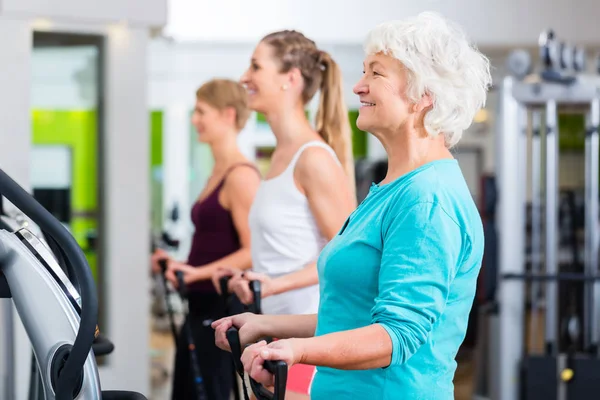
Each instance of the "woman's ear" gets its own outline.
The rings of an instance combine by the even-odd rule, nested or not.
[[[288,79],[288,85],[291,87],[297,87],[301,85],[302,85],[303,81],[302,74],[299,68],[293,68],[287,73]]]
[[[428,92],[426,92],[421,98],[418,103],[415,104],[414,109],[415,112],[422,112],[422,111],[431,109],[433,105],[433,96]]]
[[[225,107],[221,112],[221,113],[226,120],[227,121],[235,125],[236,121],[236,112],[235,108],[231,107]]]

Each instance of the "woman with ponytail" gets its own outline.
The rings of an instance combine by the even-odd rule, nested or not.
[[[317,313],[319,303],[319,289],[316,262],[322,249],[341,229],[345,220],[356,206],[350,126],[343,96],[341,71],[329,54],[318,49],[314,42],[297,31],[281,31],[270,34],[261,40],[253,53],[250,66],[241,79],[248,92],[250,108],[265,115],[276,139],[276,146],[269,169],[257,193],[249,215],[251,235],[252,271],[243,273],[224,269],[212,276],[216,287],[221,276],[232,275],[228,289],[235,292],[242,302],[249,304],[254,300],[248,284],[250,280],[262,281],[262,314],[308,315]],[[287,391],[306,396],[316,368],[311,366],[296,365],[289,371]],[[316,126],[312,126],[304,110],[318,92],[320,96]]]

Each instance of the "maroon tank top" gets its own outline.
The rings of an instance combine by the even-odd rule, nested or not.
[[[223,208],[219,202],[219,195],[229,173],[238,166],[247,166],[259,171],[252,164],[240,163],[234,165],[227,170],[220,182],[212,192],[204,199],[195,203],[191,211],[191,218],[195,229],[187,262],[190,266],[201,267],[227,256],[240,249],[240,240],[232,218],[231,212]],[[188,288],[194,292],[217,293],[211,281],[207,280],[194,283]]]

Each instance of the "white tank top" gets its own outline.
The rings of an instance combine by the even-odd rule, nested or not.
[[[251,232],[251,252],[254,271],[266,274],[274,278],[299,270],[316,261],[327,240],[321,233],[309,206],[307,198],[298,189],[294,181],[294,170],[299,157],[306,148],[318,146],[328,150],[339,164],[336,155],[332,148],[323,142],[311,141],[300,147],[293,157],[290,163],[280,175],[262,182],[257,192],[249,214],[249,224]],[[317,314],[319,302],[319,285],[314,285],[262,299],[263,314]]]

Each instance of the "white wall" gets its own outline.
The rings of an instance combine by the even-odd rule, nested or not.
[[[87,47],[51,48],[37,48],[32,52],[31,85],[31,108],[48,109],[94,109],[97,105],[97,89],[95,79],[97,75],[96,64],[98,53],[96,47]]]
[[[31,33],[27,22],[0,17],[0,46],[4,62],[0,63],[0,110],[0,163],[0,167],[16,181],[27,190],[30,186],[29,177],[30,119],[28,111],[30,102],[30,72],[27,67],[30,61],[30,49]],[[15,331],[15,363],[14,372],[16,376],[16,400],[26,399],[31,355],[31,347],[15,309],[14,313]]]
[[[103,23],[112,22],[126,21],[133,25],[144,26],[161,26],[166,22],[167,8],[166,0],[50,0],[3,0],[0,4],[0,13],[7,15],[12,15],[29,18],[43,18],[44,23],[49,27],[56,23],[60,23],[66,20],[77,21],[99,22]]]
[[[182,40],[234,41],[253,42],[270,31],[288,28],[301,30],[316,40],[337,43],[343,42],[360,43],[368,30],[382,21],[401,18],[426,10],[439,11],[463,25],[469,34],[482,46],[505,46],[529,44],[536,44],[539,33],[551,26],[564,39],[585,43],[598,41],[597,17],[600,13],[600,3],[596,0],[579,0],[575,2],[568,0],[449,0],[375,0],[367,2],[359,0],[304,0],[299,2],[276,0],[223,0],[216,2],[189,0],[169,0],[170,10],[166,33]]]
[[[115,29],[108,32],[106,84],[106,117],[104,170],[105,177],[104,198],[106,212],[105,249],[105,286],[109,320],[107,336],[115,343],[115,352],[109,357],[109,365],[100,369],[103,388],[134,390],[149,395],[149,281],[148,277],[150,216],[149,133],[147,98],[146,58],[148,34],[145,29]]]

